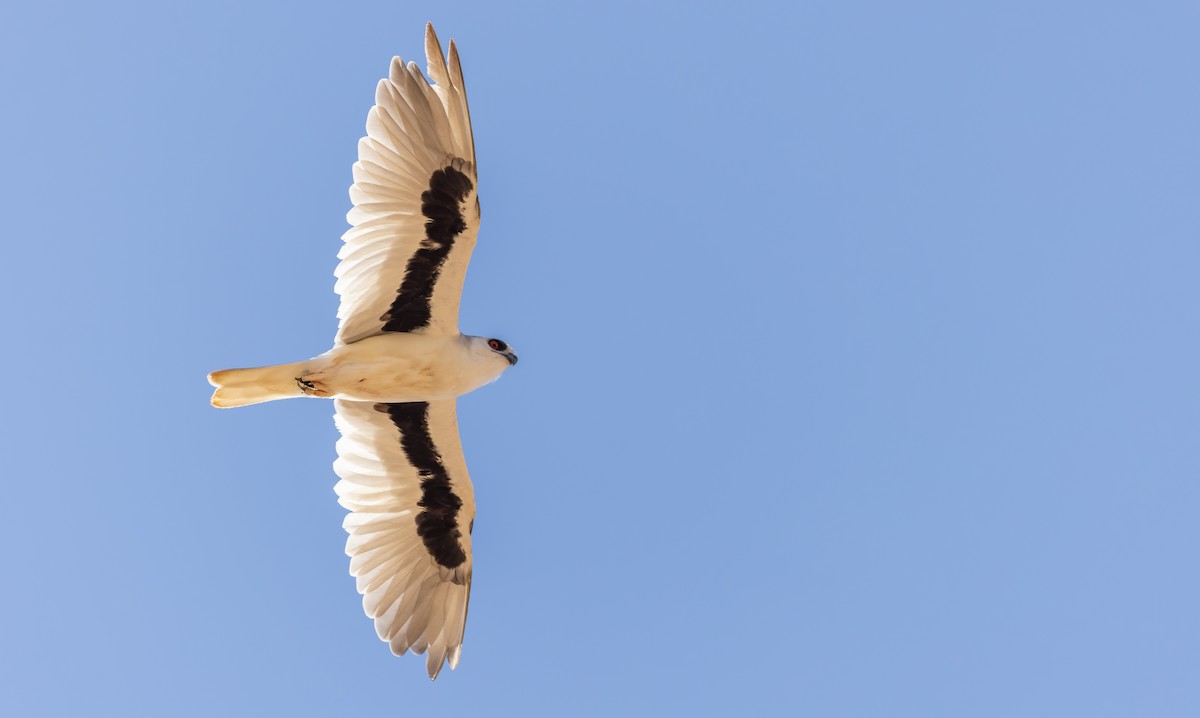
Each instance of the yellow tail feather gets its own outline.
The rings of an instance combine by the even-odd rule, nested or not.
[[[305,396],[295,379],[302,374],[302,363],[295,363],[255,368],[231,369],[215,371],[208,375],[208,382],[216,388],[211,399],[212,406],[220,408],[232,408],[281,399]]]

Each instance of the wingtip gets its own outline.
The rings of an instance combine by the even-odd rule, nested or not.
[[[426,64],[430,78],[437,84],[444,84],[449,82],[446,66],[446,59],[439,40],[433,28],[432,23],[428,23],[426,28],[425,43]]]
[[[426,658],[427,670],[431,680],[436,680],[444,665],[444,656],[435,651],[431,645]]]
[[[447,664],[446,658],[445,654],[434,656],[431,649],[429,658],[427,658],[427,670],[431,681],[436,680],[440,673]],[[452,671],[456,668],[455,662],[450,662],[449,666]],[[435,667],[431,662],[436,659],[438,664]]]

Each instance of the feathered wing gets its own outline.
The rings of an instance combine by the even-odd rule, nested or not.
[[[394,57],[388,78],[377,84],[376,103],[368,113],[366,137],[360,139],[350,192],[354,207],[346,217],[353,227],[344,234],[335,290],[341,297],[336,343],[345,344],[388,331],[457,334],[462,284],[480,223],[474,146],[462,70],[453,40],[445,57],[431,25],[427,25],[425,43],[430,83],[415,64]]]
[[[373,618],[379,638],[389,643],[393,654],[426,653],[429,676],[435,679],[445,662],[455,669],[460,656],[472,575],[471,532],[475,511],[473,490],[463,457],[456,419],[455,400],[391,404],[337,400],[335,420],[340,433],[334,470],[341,479],[334,488],[342,505],[351,511],[343,524],[349,534],[346,549],[367,616]]]

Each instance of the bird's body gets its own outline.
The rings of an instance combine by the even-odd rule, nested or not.
[[[515,355],[498,353],[487,346],[488,339],[481,337],[410,333],[386,333],[362,339],[352,344],[338,345],[323,354],[305,361],[260,368],[222,370],[210,374],[210,382],[218,387],[211,400],[215,407],[228,408],[279,399],[304,396],[361,401],[393,403],[449,400],[470,392],[495,380],[515,361]]]
[[[267,367],[216,371],[208,376],[215,387],[212,405],[224,408],[304,396],[333,399],[340,437],[335,464],[339,502],[351,512],[344,521],[351,572],[378,634],[396,653],[427,653],[426,667],[433,679],[445,663],[455,668],[459,660],[472,578],[471,534],[475,513],[474,494],[459,441],[455,398],[497,379],[517,358],[505,341],[461,334],[457,324],[462,285],[479,228],[476,159],[461,67],[453,40],[445,56],[431,26],[426,26],[425,47],[430,83],[415,64],[393,59],[388,78],[379,83],[353,169],[351,229],[344,234],[335,290],[341,297],[334,348],[309,360]]]

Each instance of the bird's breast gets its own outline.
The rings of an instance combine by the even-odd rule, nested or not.
[[[391,403],[445,400],[465,393],[464,384],[471,383],[472,377],[464,377],[461,363],[455,360],[454,347],[445,341],[405,334],[395,334],[368,338],[356,343],[337,347],[313,361],[324,365],[314,367],[317,380],[322,382],[336,398]]]

